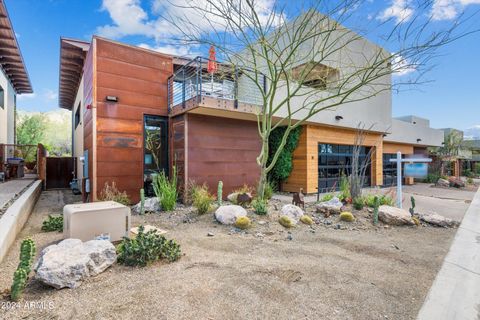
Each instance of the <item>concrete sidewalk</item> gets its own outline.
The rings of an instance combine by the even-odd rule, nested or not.
[[[18,179],[9,180],[3,183],[0,183],[0,210],[17,195],[21,193],[25,189],[35,181],[37,175],[26,175],[24,178]]]
[[[422,307],[420,311],[417,319],[422,320],[444,320],[466,319],[476,320],[480,319],[480,191],[477,192],[457,232],[450,249]]]

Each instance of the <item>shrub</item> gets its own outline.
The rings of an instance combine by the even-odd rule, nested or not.
[[[48,216],[47,220],[43,221],[42,225],[41,230],[47,232],[55,231],[62,232],[63,230],[63,215],[57,216],[48,215]]]
[[[236,227],[240,229],[246,229],[250,227],[251,226],[251,222],[249,218],[246,216],[241,216],[236,219],[235,226]]]
[[[437,182],[440,178],[441,177],[440,174],[434,173],[429,173],[425,179],[424,180],[425,183],[437,183]]]
[[[476,163],[475,164],[474,170],[477,175],[480,175],[480,162]]]
[[[342,212],[340,215],[340,220],[348,222],[353,222],[355,219],[352,213],[350,212]]]
[[[144,227],[140,226],[136,237],[131,239],[129,238],[124,238],[117,248],[118,259],[117,259],[118,263],[129,266],[138,266],[143,267],[153,262],[161,259],[165,259],[171,262],[178,260],[181,255],[180,245],[173,240],[167,240],[164,236],[160,235],[154,229],[144,233]]]
[[[268,174],[268,180],[277,185],[287,179],[290,175],[293,168],[292,154],[297,147],[302,128],[299,126],[291,131],[287,137],[285,145],[279,155],[275,164],[272,169]],[[268,166],[272,162],[273,158],[281,143],[286,129],[288,127],[279,127],[271,132],[269,139],[269,143]]]
[[[383,205],[394,206],[394,200],[391,196],[387,195],[382,195],[378,196],[373,194],[370,194],[365,197],[365,203],[368,207],[373,208],[375,207],[375,198],[378,198],[379,204],[379,205]]]
[[[311,217],[307,215],[303,215],[302,217],[301,215],[300,221],[305,224],[310,225],[312,225],[314,222]]]
[[[350,190],[350,184],[347,177],[344,175],[342,175],[340,182],[340,193],[338,198],[342,201],[348,202],[351,197]]]
[[[153,186],[155,194],[159,200],[160,203],[163,210],[167,211],[171,211],[175,209],[178,194],[177,191],[177,182],[176,169],[174,165],[171,179],[168,179],[164,172],[162,172],[153,176]]]
[[[354,209],[358,210],[362,210],[364,206],[365,202],[364,198],[362,197],[358,197],[353,199],[353,205]]]
[[[326,202],[332,200],[334,198],[334,194],[325,194],[320,200],[320,202]]]
[[[463,173],[464,176],[468,178],[472,178],[474,177],[474,173],[469,169],[465,169]]]
[[[209,193],[208,188],[206,184],[204,184],[201,186],[193,185],[190,190],[191,195],[190,196],[193,206],[197,209],[199,214],[204,214],[208,212],[210,210],[211,206],[215,199],[214,196]]]
[[[131,202],[126,192],[125,191],[121,192],[117,189],[115,181],[114,183],[113,181],[111,186],[107,183],[106,182],[103,189],[101,192],[99,199],[103,201],[114,201],[124,205],[128,206]]]
[[[416,217],[412,217],[412,220],[416,226],[419,226],[420,224],[420,220]]]
[[[13,281],[11,287],[11,299],[14,301],[18,301],[20,298],[26,285],[28,278],[30,272],[33,264],[36,251],[35,244],[32,239],[24,239],[21,244],[20,251],[20,262],[15,272],[13,277]]]
[[[263,199],[257,198],[256,198],[252,201],[252,205],[256,214],[261,215],[266,215],[268,212],[268,201]]]
[[[290,228],[294,226],[294,224],[292,220],[287,216],[286,217],[285,215],[280,217],[279,222],[282,226],[286,228]]]
[[[243,186],[239,188],[234,190],[233,193],[244,194],[242,193],[247,193],[252,194],[254,190],[254,188],[245,184]]]
[[[473,185],[474,183],[474,182],[473,178],[469,177],[468,179],[467,177],[467,184]]]

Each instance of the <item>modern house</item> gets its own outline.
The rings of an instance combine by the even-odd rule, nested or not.
[[[62,38],[60,42],[60,78],[59,103],[61,107],[72,111],[74,157],[78,157],[76,177],[83,182],[83,190],[91,195],[90,200],[96,200],[105,184],[115,182],[119,189],[127,191],[133,201],[139,199],[139,188],[149,188],[150,174],[163,170],[170,172],[175,163],[180,184],[184,186],[190,181],[207,184],[213,190],[221,179],[224,184],[224,194],[244,184],[256,185],[260,171],[256,161],[261,145],[258,135],[256,111],[260,106],[255,89],[242,73],[230,66],[218,63],[215,74],[209,72],[209,60],[202,58],[189,59],[177,57],[94,36],[91,42]],[[412,116],[392,120],[391,92],[384,91],[370,98],[318,114],[303,125],[299,143],[293,155],[293,172],[283,185],[284,191],[297,191],[301,188],[308,193],[334,188],[352,155],[352,148],[359,123],[364,123],[369,130],[362,149],[363,157],[373,148],[371,165],[367,172],[369,185],[394,184],[394,170],[388,159],[399,150],[406,155],[423,152],[427,146],[440,146],[443,139],[443,132],[429,128],[428,120]],[[366,40],[359,40],[355,49],[373,53],[378,47]],[[327,67],[342,71],[341,58]],[[383,80],[390,82],[390,75]]]
[[[0,94],[0,144],[15,144],[15,121],[16,99],[18,94],[33,93],[32,87],[30,81],[22,56],[13,27],[6,8],[4,0],[0,0]],[[0,155],[1,157],[6,155]]]

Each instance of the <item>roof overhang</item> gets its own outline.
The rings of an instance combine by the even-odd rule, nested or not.
[[[87,53],[90,47],[90,43],[88,42],[73,39],[61,38],[60,41],[60,54],[59,89],[59,107],[71,110],[73,106],[82,76],[84,63]]]
[[[17,94],[33,93],[33,91],[28,73],[26,69],[16,37],[4,1],[0,0],[0,65],[6,75],[10,81]]]

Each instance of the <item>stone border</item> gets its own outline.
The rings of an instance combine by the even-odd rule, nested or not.
[[[464,319],[480,319],[480,189],[479,189],[467,211],[457,232],[447,255],[438,274],[437,275],[417,318],[419,320],[428,320],[433,319],[437,320]]]
[[[40,179],[32,183],[28,188],[6,211],[0,218],[0,263],[7,253],[10,247],[15,241],[17,236],[22,229],[25,223],[28,219],[41,192],[42,184]]]

